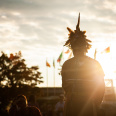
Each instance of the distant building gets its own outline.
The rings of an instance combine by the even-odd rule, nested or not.
[[[54,87],[56,88],[52,87],[47,87],[49,88],[45,87],[41,87],[40,89],[42,96],[59,96],[60,94],[64,94],[64,92],[62,88],[63,87]]]

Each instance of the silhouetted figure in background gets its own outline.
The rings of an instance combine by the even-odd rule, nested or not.
[[[64,112],[64,116],[93,116],[97,115],[97,110],[102,101],[104,93],[105,86],[104,81],[104,73],[101,66],[100,65],[97,61],[85,55],[87,53],[89,48],[91,48],[91,45],[89,44],[90,40],[86,39],[86,34],[85,36],[86,31],[81,31],[79,26],[80,22],[80,15],[79,13],[78,23],[76,27],[76,30],[73,31],[69,28],[67,28],[69,32],[69,37],[65,44],[65,46],[67,46],[72,49],[74,57],[66,61],[65,62],[62,67],[62,73],[61,71],[62,77],[62,86],[65,92],[66,99],[65,103]]]
[[[13,101],[10,108],[9,112],[9,116],[16,116],[16,115],[18,112],[26,107],[28,106],[26,105],[28,105],[26,96],[22,95],[18,95]]]
[[[63,116],[64,104],[64,96],[62,95],[58,96],[60,97],[59,103],[58,101],[57,104],[55,106],[55,112],[56,116]]]

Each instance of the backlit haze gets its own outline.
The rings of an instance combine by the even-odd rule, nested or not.
[[[88,39],[92,40],[92,47],[89,51],[88,56],[94,58],[95,49],[97,49],[96,59],[99,61],[102,66],[105,73],[105,78],[116,78],[116,20],[116,6],[115,8],[116,0],[82,0],[84,1],[76,0],[0,0],[0,50],[8,54],[13,53],[17,53],[15,52],[21,51],[24,59],[26,60],[26,64],[30,67],[35,65],[39,66],[39,70],[42,74],[44,83],[38,86],[46,86],[46,70],[47,72],[46,63],[46,57],[48,62],[49,62],[51,66],[48,70],[48,86],[54,86],[54,76],[53,59],[55,59],[56,66],[55,69],[55,86],[61,86],[61,77],[62,76],[58,75],[59,71],[59,63],[56,62],[58,58],[63,49],[65,51],[68,49],[63,47],[64,44],[68,37],[68,32],[66,28],[69,27],[73,30],[75,30],[78,18],[79,11],[80,13],[80,30],[86,30],[86,34]],[[110,46],[111,50],[110,53],[105,53],[101,54],[102,50]]]

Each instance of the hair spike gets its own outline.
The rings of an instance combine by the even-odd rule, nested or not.
[[[79,28],[80,24],[80,13],[79,11],[78,22],[76,28],[76,30],[80,30],[80,26]]]
[[[88,43],[91,42],[90,40],[86,39],[86,34],[85,36],[86,31],[81,31],[79,25],[80,27],[80,14],[79,12],[77,27],[76,25],[76,30],[72,31],[74,30],[71,30],[68,26],[67,29],[69,32],[68,36],[69,35],[68,39],[65,44],[64,46],[68,46],[70,48],[74,49],[78,48],[85,49],[83,50],[87,52],[89,48],[90,49],[92,45]]]

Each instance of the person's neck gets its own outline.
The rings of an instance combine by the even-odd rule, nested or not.
[[[74,57],[77,58],[81,58],[86,56],[86,54],[82,53],[81,53],[74,54]]]

